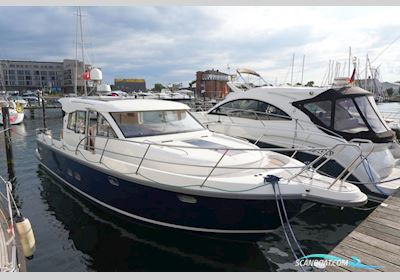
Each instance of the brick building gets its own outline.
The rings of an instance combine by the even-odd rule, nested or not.
[[[227,83],[229,80],[229,75],[221,72],[218,70],[211,69],[213,70],[199,71],[196,74],[196,87],[195,94],[196,98],[202,98],[217,99],[224,98],[228,93],[228,88]]]

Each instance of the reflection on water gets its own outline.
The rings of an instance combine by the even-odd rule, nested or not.
[[[128,221],[96,206],[52,179],[41,167],[37,172],[42,184],[41,196],[48,205],[48,212],[56,218],[64,227],[77,250],[87,255],[85,259],[89,270],[102,271],[235,271],[269,271],[270,269],[263,255],[255,242],[243,242],[205,237],[196,234],[145,225]]]
[[[28,271],[285,271],[298,270],[293,264],[293,259],[281,228],[257,241],[238,241],[210,238],[197,234],[134,223],[99,208],[57,182],[38,166],[38,162],[35,156],[35,129],[42,127],[40,110],[36,110],[34,120],[28,114],[23,124],[12,127],[14,166],[16,177],[14,193],[23,212],[30,220],[34,229],[37,246],[34,259],[27,262]],[[337,208],[315,206],[292,220],[293,229],[306,254],[317,253],[327,253],[371,212],[348,209],[341,210]],[[47,124],[56,136],[61,128],[61,110],[48,110]],[[4,137],[0,134],[0,175],[7,178],[4,148]]]

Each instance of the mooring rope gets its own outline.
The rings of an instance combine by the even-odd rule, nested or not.
[[[285,224],[287,224],[290,230],[292,238],[293,239],[302,255],[305,256],[304,252],[303,251],[300,246],[300,245],[295,236],[289,221],[283,200],[280,189],[279,182],[280,178],[276,176],[272,175],[267,175],[264,179],[265,182],[271,184],[274,192],[275,200],[278,212],[279,218],[281,222],[283,231],[287,242],[294,258],[295,260],[299,259],[292,245],[288,234],[286,229]],[[282,206],[283,212],[284,212],[285,222],[284,220],[281,211],[280,206]],[[301,266],[300,265],[301,270],[305,273],[305,269]],[[276,190],[277,187],[279,194],[279,199]],[[279,200],[282,204],[280,205]]]

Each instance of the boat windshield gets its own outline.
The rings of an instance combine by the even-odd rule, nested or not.
[[[180,133],[203,130],[205,128],[185,110],[165,110],[165,111],[119,112],[110,113],[126,138],[136,137],[151,136],[166,134]]]
[[[372,97],[362,96],[352,98],[343,98],[336,100],[335,109],[335,115],[334,130],[341,131],[349,133],[356,133],[369,130],[367,124],[364,122],[366,121],[372,130],[376,133],[381,133],[387,131],[387,129],[384,125],[381,120],[372,106],[370,102],[371,102]]]

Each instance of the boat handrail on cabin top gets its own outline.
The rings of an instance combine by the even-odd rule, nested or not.
[[[144,161],[154,161],[162,163],[195,167],[205,167],[211,169],[200,186],[203,186],[216,169],[248,170],[249,169],[266,171],[280,169],[284,170],[293,169],[301,169],[291,177],[287,181],[293,180],[299,176],[304,175],[308,171],[313,170],[312,175],[347,147],[353,148],[357,151],[350,163],[336,179],[330,184],[329,188],[348,174],[351,174],[363,161],[361,148],[358,145],[350,143],[340,143],[328,148],[304,148],[302,149],[294,148],[221,148],[197,147],[193,146],[171,145],[167,144],[138,141],[127,139],[112,138],[100,136],[95,137],[107,139],[103,148],[94,148],[102,153],[99,160],[95,163],[105,164],[103,162],[104,153],[116,154],[139,159],[140,162],[134,174],[138,175],[141,166]],[[236,152],[234,151],[253,152],[274,152],[278,151],[285,152],[297,152],[304,151],[313,152],[319,154],[316,158],[307,164],[298,166],[258,167],[228,166],[221,166],[221,162],[229,152]],[[153,147],[161,147],[182,150],[195,150],[224,151],[215,164],[211,165],[200,165],[158,160],[147,158],[148,151]],[[107,149],[110,141],[122,142],[146,146],[142,156],[136,157],[131,155],[121,154],[115,152]],[[83,142],[91,136],[89,135],[82,138],[76,146],[73,152],[65,144],[60,148],[66,148],[77,155],[78,153],[85,157],[80,148],[86,149],[91,146]],[[47,130],[45,133],[41,129],[37,129],[37,132],[41,132],[42,140],[47,142],[44,137],[51,138],[50,144],[54,145],[53,139]],[[318,162],[325,156],[327,158],[321,163]]]

